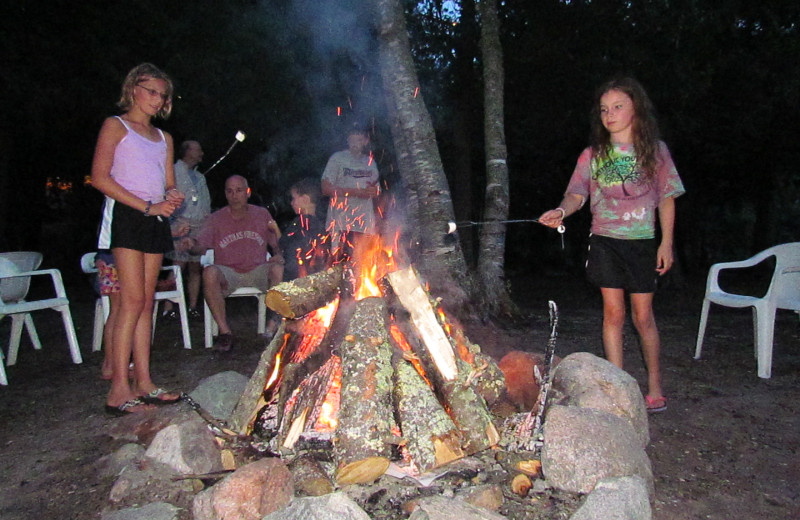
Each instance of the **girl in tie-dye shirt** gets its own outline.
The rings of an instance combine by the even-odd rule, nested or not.
[[[666,409],[667,401],[662,388],[659,362],[660,340],[652,308],[657,276],[665,274],[673,265],[673,241],[675,210],[674,199],[685,192],[666,145],[660,139],[652,104],[642,86],[632,78],[621,78],[605,83],[598,91],[592,114],[592,145],[581,154],[559,208],[542,213],[538,221],[551,227],[559,227],[565,217],[578,211],[589,198],[592,217],[591,233],[586,269],[589,280],[599,287],[603,298],[603,344],[607,359],[619,368],[623,368],[623,328],[626,314],[625,293],[630,295],[633,323],[639,335],[648,374],[648,391],[644,398],[648,412],[659,412]],[[660,227],[660,242],[656,243],[656,221]]]

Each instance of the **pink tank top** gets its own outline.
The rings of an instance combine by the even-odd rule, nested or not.
[[[123,119],[117,116],[128,131],[127,135],[117,144],[111,169],[111,175],[119,184],[138,197],[146,201],[155,202],[160,202],[164,200],[164,190],[166,182],[165,171],[167,148],[165,139],[162,131],[158,129],[161,140],[154,142],[142,136],[129,127]]]

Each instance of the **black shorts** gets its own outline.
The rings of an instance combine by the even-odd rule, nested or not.
[[[163,254],[173,250],[173,244],[170,226],[168,219],[164,217],[146,216],[141,212],[107,197],[104,208],[98,244],[99,249],[126,248],[152,254]]]
[[[603,236],[593,235],[590,237],[586,268],[587,277],[591,283],[600,288],[616,288],[623,289],[630,293],[653,293],[656,289],[656,283],[658,275],[656,271],[656,239],[629,240],[617,239]]]

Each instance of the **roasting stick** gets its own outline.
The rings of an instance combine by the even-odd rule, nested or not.
[[[539,223],[539,218],[535,219],[513,219],[493,221],[462,221],[458,222],[452,221],[448,222],[447,234],[454,234],[459,227],[464,227],[479,226],[491,224],[503,224],[526,223]],[[560,234],[562,250],[564,249],[564,235],[566,228],[562,222],[556,229],[559,234]]]

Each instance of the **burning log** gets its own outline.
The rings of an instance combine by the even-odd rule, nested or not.
[[[465,455],[461,447],[461,435],[457,427],[439,403],[429,385],[411,364],[399,355],[393,360],[394,370],[394,395],[397,413],[406,448],[418,470],[423,472],[463,457]]]
[[[266,294],[266,305],[272,310],[284,317],[292,319],[302,316],[326,305],[336,297],[342,280],[342,266],[335,266],[319,272],[275,285]]]
[[[335,478],[338,485],[372,482],[384,473],[390,463],[392,431],[395,427],[393,416],[391,384],[392,369],[391,362],[392,352],[386,329],[387,308],[383,298],[370,297],[357,302],[355,312],[349,324],[347,334],[339,349],[342,367],[341,395],[337,429],[334,438],[334,460],[337,465]]]
[[[427,293],[420,282],[413,267],[410,267],[390,273],[386,275],[397,297],[408,312],[419,337],[428,351],[435,365],[437,370],[445,381],[454,381],[458,375],[455,355],[451,344],[439,322]]]
[[[473,454],[498,444],[500,436],[492,421],[492,418],[485,401],[476,391],[469,381],[469,366],[464,362],[459,360],[459,367],[462,373],[456,381],[442,381],[441,388],[448,411],[460,430],[464,439],[462,446],[467,454]]]
[[[286,324],[282,323],[270,343],[261,355],[258,364],[245,389],[235,407],[230,419],[231,428],[241,434],[248,434],[258,410],[266,404],[263,396],[266,383],[275,369],[277,362],[276,357],[278,352],[286,341],[284,334]]]
[[[330,396],[338,401],[338,392],[330,392],[341,376],[341,367],[340,358],[336,356],[331,356],[328,361],[318,370],[304,379],[297,387],[297,391],[291,398],[287,404],[285,414],[282,419],[280,441],[285,449],[292,449],[300,434],[307,429],[312,428],[319,431],[320,428],[316,428],[318,420],[322,419],[325,423],[321,428],[328,429],[335,426],[331,421],[330,417],[321,417],[329,408],[334,409],[338,408],[338,402],[330,403],[328,407],[324,406],[327,398]],[[287,388],[295,388],[297,381],[288,382]],[[288,394],[283,387],[281,394]]]

